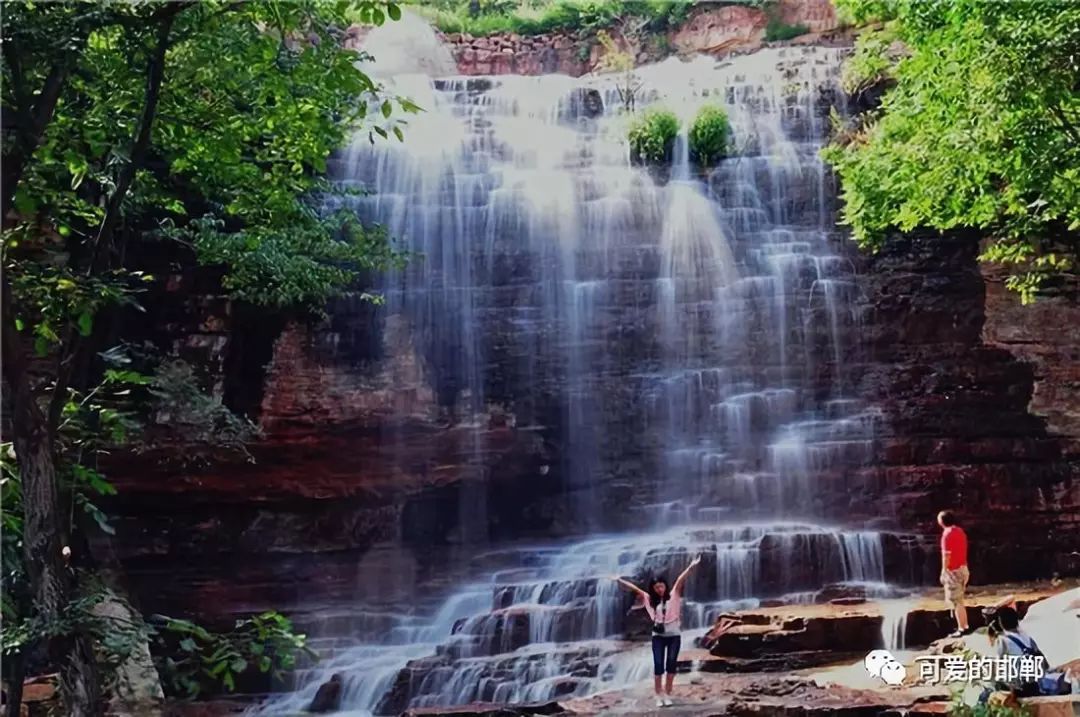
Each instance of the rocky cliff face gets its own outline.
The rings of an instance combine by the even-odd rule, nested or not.
[[[641,36],[615,28],[610,32],[617,45],[632,55],[639,64],[660,60],[672,55],[690,55],[701,53],[719,55],[760,49],[765,43],[766,28],[770,21],[791,26],[803,26],[807,32],[795,42],[821,42],[823,36],[840,29],[835,9],[829,0],[781,0],[767,9],[740,4],[702,3],[692,10],[684,23],[661,34]],[[448,33],[443,36],[461,75],[518,74],[522,75],[563,74],[578,77],[597,70],[605,53],[594,32],[557,31],[533,36],[513,34],[481,37],[463,33]],[[355,27],[350,30],[352,42],[362,45],[365,28]]]
[[[310,601],[313,585],[325,601],[355,596],[366,574],[399,574],[402,586],[440,572],[458,548],[449,543],[462,501],[485,500],[495,537],[560,532],[561,498],[553,483],[559,435],[540,424],[515,425],[515,416],[489,409],[482,453],[475,450],[476,433],[434,399],[425,362],[402,325],[375,322],[370,307],[355,305],[324,324],[280,323],[261,351],[270,357],[265,371],[227,371],[243,348],[259,356],[257,340],[225,304],[184,299],[189,318],[175,340],[180,351],[217,374],[227,395],[259,397],[258,416],[266,437],[253,448],[255,463],[166,469],[129,458],[113,470],[119,484],[117,537],[98,546],[123,563],[146,609],[177,612],[195,610],[211,616]],[[1077,303],[1065,292],[1028,308],[1003,291],[993,269],[979,269],[977,236],[898,236],[876,257],[859,257],[862,301],[849,360],[862,396],[884,410],[873,463],[865,469],[819,476],[820,499],[832,511],[875,520],[884,527],[924,534],[932,545],[936,510],[955,509],[972,536],[972,567],[978,583],[1080,572],[1080,475],[1075,391]],[[372,330],[383,332],[382,355],[365,354]],[[626,468],[634,469],[634,452],[625,452]],[[421,559],[407,546],[424,546]]]
[[[1004,272],[994,267],[982,266],[981,273],[985,288],[985,320],[982,333],[983,343],[1007,351],[1030,366],[1033,382],[1033,389],[1029,407],[1032,413],[1045,419],[1048,431],[1063,437],[1066,455],[1074,458],[1080,455],[1080,330],[1080,276],[1071,275],[1046,291],[1035,304],[1024,307],[1004,285]]]
[[[1062,293],[1032,307],[1021,307],[1017,298],[1004,291],[998,271],[978,265],[978,236],[959,233],[945,236],[922,234],[893,237],[879,255],[864,258],[862,281],[865,299],[860,342],[866,360],[861,371],[862,393],[885,411],[887,419],[879,439],[877,465],[863,473],[851,495],[852,509],[888,515],[910,530],[933,534],[934,514],[943,507],[955,510],[971,535],[973,580],[984,582],[1080,573],[1080,502],[1080,470],[1075,413],[1077,403],[1076,358],[1080,340],[1075,321],[1078,308],[1075,297]]]
[[[326,322],[260,315],[215,297],[213,277],[175,276],[151,305],[146,331],[200,367],[230,406],[255,418],[264,432],[249,462],[164,466],[144,458],[120,458],[110,472],[121,490],[113,505],[118,535],[95,546],[122,563],[145,610],[224,618],[232,613],[369,597],[405,599],[415,586],[453,579],[453,563],[475,551],[463,541],[560,535],[575,531],[562,463],[568,439],[559,394],[564,365],[521,366],[547,361],[555,328],[537,328],[528,356],[508,338],[541,289],[536,256],[525,251],[501,253],[490,267],[492,288],[484,294],[483,353],[490,364],[482,407],[471,406],[455,380],[459,368],[428,348],[432,339],[402,318],[350,299],[330,307]],[[984,581],[1080,572],[1080,492],[1080,415],[1077,410],[1080,309],[1075,294],[1061,293],[1034,307],[1019,307],[992,270],[979,271],[976,237],[897,236],[879,256],[864,257],[840,234],[829,241],[858,266],[857,315],[842,322],[847,352],[843,359],[859,398],[882,409],[869,464],[856,470],[823,471],[814,476],[814,500],[824,513],[874,521],[887,529],[919,533],[932,546],[935,513],[946,506],[957,511],[972,533],[974,579]],[[589,379],[603,383],[604,405],[599,410],[605,513],[627,522],[655,465],[657,435],[644,434],[635,398],[642,372],[658,364],[660,333],[652,320],[660,256],[631,242],[615,263],[619,276],[615,307],[606,314],[604,338],[615,364],[589,367]],[[700,42],[717,47],[750,9],[732,6],[698,14],[689,22]],[[816,213],[817,192],[834,193],[827,175],[822,184],[787,197],[794,214]],[[835,379],[823,361],[821,375],[807,380],[824,391]],[[485,514],[484,524],[460,525],[461,514]],[[809,283],[795,304],[811,307]],[[763,362],[749,343],[745,363]],[[930,566],[912,578],[933,579]],[[464,89],[482,94],[488,84]]]

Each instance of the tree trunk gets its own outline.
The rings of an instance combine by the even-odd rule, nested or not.
[[[8,689],[6,693],[6,710],[5,717],[20,717],[20,710],[25,672],[25,656],[20,652],[7,657],[3,662],[8,683]]]
[[[67,519],[61,507],[54,455],[53,435],[46,418],[33,393],[22,338],[14,328],[10,288],[4,280],[2,333],[4,374],[11,397],[14,448],[17,459],[23,495],[24,525],[24,556],[34,610],[38,620],[53,624],[61,618],[70,601],[74,586],[73,574],[68,569],[61,550],[67,543]],[[67,634],[49,638],[47,647],[50,660],[60,668],[61,688],[68,714],[74,717],[90,717],[97,714],[100,701],[92,648],[84,636]]]
[[[62,549],[67,542],[64,527],[68,521],[61,508],[51,438],[42,412],[32,398],[25,378],[14,390],[15,449],[18,460],[24,498],[24,543],[25,557],[37,618],[50,622],[61,620],[70,601],[74,582],[62,556]],[[49,660],[60,667],[61,688],[67,712],[71,717],[89,717],[97,714],[100,700],[92,648],[85,636],[67,634],[49,638],[48,647]]]

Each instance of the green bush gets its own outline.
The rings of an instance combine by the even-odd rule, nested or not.
[[[638,162],[654,164],[664,162],[670,158],[673,145],[679,130],[679,121],[673,113],[665,109],[651,108],[636,116],[631,125],[628,134],[632,159]]]
[[[894,60],[890,55],[890,49],[896,38],[895,28],[885,28],[883,29],[869,29],[862,32],[859,37],[853,54],[844,64],[842,72],[842,86],[845,92],[854,94],[892,78]]]
[[[765,38],[766,41],[785,41],[806,34],[810,31],[809,27],[803,24],[787,24],[776,18],[771,18],[766,25]]]
[[[613,27],[621,18],[634,17],[644,21],[645,32],[660,32],[679,25],[686,19],[690,5],[686,0],[535,0],[525,3],[509,3],[496,0],[481,0],[479,14],[470,14],[470,0],[414,0],[409,3],[416,11],[425,16],[444,32],[466,33],[477,36],[511,33],[534,35],[561,30],[572,30],[590,34],[600,29]]]
[[[1023,304],[1034,301],[1044,286],[1068,285],[1080,263],[1080,159],[1080,95],[1077,91],[1076,49],[1080,36],[1080,3],[1000,3],[985,0],[939,3],[881,3],[868,0],[837,0],[837,6],[859,21],[880,12],[905,54],[890,66],[879,61],[887,36],[869,32],[859,37],[856,55],[876,58],[868,68],[892,81],[876,112],[862,116],[823,153],[841,179],[844,220],[861,246],[873,250],[884,248],[896,232],[930,229],[946,232],[963,228],[977,229],[989,240],[980,259],[1008,267],[1007,288],[1017,291]],[[866,74],[864,65],[848,82],[855,88]]]
[[[1012,706],[1008,705],[980,703],[975,705],[966,705],[958,694],[952,702],[948,713],[949,717],[1031,717],[1032,711],[1024,705]]]
[[[689,131],[688,140],[691,158],[703,166],[709,166],[726,156],[728,139],[730,134],[730,124],[725,110],[715,105],[706,105],[701,108],[695,117]]]

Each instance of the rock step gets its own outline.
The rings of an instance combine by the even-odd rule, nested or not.
[[[535,715],[564,715],[569,713],[557,702],[534,703],[514,705],[477,703],[458,707],[448,707],[416,708],[408,709],[401,713],[401,717],[529,717]]]
[[[715,657],[755,660],[774,657],[780,654],[809,653],[823,651],[839,653],[868,651],[882,647],[883,603],[870,601],[857,605],[826,604],[810,606],[767,608],[728,613],[720,616],[717,623],[728,618],[739,623],[722,634],[716,635],[716,628],[702,638],[701,643]],[[936,597],[920,599],[906,614],[904,641],[907,646],[927,646],[954,628],[950,610]],[[968,613],[970,624],[976,628],[984,626],[981,608],[996,603],[1003,594],[998,592],[969,596]],[[1017,609],[1022,616],[1029,606],[1054,591],[1047,590],[1016,596]]]

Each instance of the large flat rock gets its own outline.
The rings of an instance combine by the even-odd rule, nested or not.
[[[868,651],[882,646],[882,626],[890,601],[868,601],[856,604],[824,604],[776,606],[728,613],[719,618],[735,620],[738,624],[719,635],[715,628],[700,641],[715,658],[770,662],[782,665],[781,655],[789,655],[787,669],[827,663],[829,654],[837,656]],[[940,590],[929,590],[922,594],[893,605],[907,611],[904,642],[909,646],[925,646],[944,636],[954,628],[950,611],[944,603]],[[981,608],[995,604],[1007,596],[1012,596],[1022,614],[1032,604],[1064,588],[1046,584],[1008,584],[971,588],[967,610],[972,626],[979,627],[983,624]],[[790,655],[807,654],[804,665]],[[813,653],[820,653],[820,661],[812,658]]]
[[[433,707],[429,708],[416,708],[408,710],[402,713],[401,717],[531,717],[535,715],[568,715],[572,714],[556,701],[540,703],[513,705],[506,705],[482,703],[446,708]]]
[[[625,691],[604,693],[587,698],[563,702],[566,708],[577,715],[648,715],[657,714],[702,717],[709,715],[758,715],[762,717],[836,715],[847,717],[869,717],[892,711],[908,711],[923,703],[945,699],[949,696],[944,688],[917,687],[882,690],[861,690],[832,685],[823,687],[807,677],[775,675],[723,675],[705,674],[699,684],[676,684],[672,707],[661,710],[655,708],[650,686],[644,685]]]

